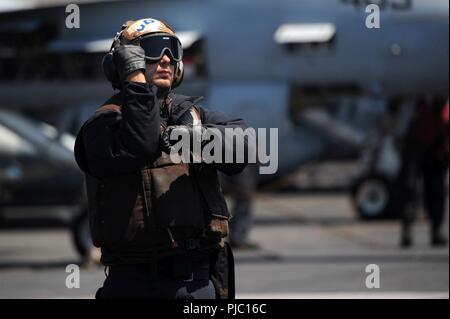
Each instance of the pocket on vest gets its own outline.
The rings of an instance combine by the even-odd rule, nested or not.
[[[100,231],[103,243],[109,245],[116,245],[124,241],[131,241],[139,230],[143,229],[145,225],[142,213],[142,188],[139,175],[128,175],[106,182],[99,193],[98,200],[98,207],[102,214],[96,218],[100,219]]]
[[[200,228],[204,227],[204,221],[202,204],[200,194],[198,188],[194,179],[191,175],[188,164],[182,163],[178,164],[167,165],[150,169],[152,184],[153,207],[158,227],[185,227]]]

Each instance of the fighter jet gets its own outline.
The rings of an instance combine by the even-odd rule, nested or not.
[[[70,1],[48,1],[36,8],[36,1],[28,2],[29,8],[11,9],[0,14],[0,107],[27,110],[55,120],[55,110],[65,110],[63,119],[77,118],[77,124],[71,126],[73,132],[99,104],[112,94],[112,89],[103,76],[100,60],[109,49],[113,38],[124,21],[152,16],[165,21],[177,31],[184,48],[185,80],[177,92],[204,96],[203,106],[244,118],[254,128],[278,128],[278,169],[276,174],[258,176],[261,181],[285,176],[303,164],[334,154],[358,154],[381,144],[380,124],[388,113],[391,100],[400,101],[392,132],[400,135],[411,115],[412,104],[419,95],[448,95],[448,40],[449,4],[446,0],[215,0],[149,0],[120,1],[79,1],[79,25],[69,24],[76,10],[67,6]],[[367,217],[380,215],[385,209],[389,194],[389,180],[369,185],[362,194],[355,192],[358,210]],[[70,121],[63,120],[58,128],[63,131]],[[373,192],[381,196],[373,204],[370,199]]]

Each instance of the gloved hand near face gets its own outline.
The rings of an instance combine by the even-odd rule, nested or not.
[[[122,83],[126,80],[129,75],[136,71],[141,70],[145,72],[146,67],[145,56],[145,51],[141,46],[135,45],[122,45],[117,48],[113,51],[113,60],[121,82]]]

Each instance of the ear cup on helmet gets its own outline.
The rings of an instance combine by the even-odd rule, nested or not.
[[[113,61],[113,54],[112,52],[108,52],[103,58],[102,63],[103,71],[105,75],[105,76],[112,84],[114,89],[115,88],[119,85],[119,75],[116,69],[115,65]]]
[[[121,32],[118,32],[115,37],[108,53],[103,57],[102,64],[103,71],[105,75],[106,78],[111,82],[114,89],[119,88],[120,88],[120,79],[113,60],[113,51],[121,45],[121,39],[120,41],[121,34],[124,28],[122,25],[122,29]]]
[[[172,88],[174,88],[178,87],[181,83],[183,79],[184,75],[184,65],[182,61],[178,62],[177,62],[175,67],[174,78],[172,86]]]

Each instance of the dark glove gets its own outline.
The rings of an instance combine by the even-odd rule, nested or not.
[[[167,132],[170,137],[173,131],[176,136],[184,136],[185,134],[189,134],[192,143],[194,142],[194,137],[196,140],[196,142],[200,142],[203,148],[204,144],[205,141],[202,141],[202,137],[206,129],[202,125],[198,125],[194,127],[191,123],[186,125],[180,125],[172,126],[168,127]],[[194,133],[194,128],[196,131],[195,136]]]
[[[192,126],[194,122],[194,120],[192,116],[191,112],[187,111],[178,119],[177,124],[180,125],[190,125]]]
[[[189,136],[189,148],[190,152],[189,156],[191,163],[198,163],[203,162],[202,155],[203,148],[206,143],[202,138],[204,135],[206,129],[200,125],[193,126],[191,123],[187,125],[183,125],[169,126],[167,132],[168,136],[178,136],[178,140]],[[177,142],[176,140],[170,144],[172,145]],[[195,145],[200,145],[199,150]]]
[[[167,153],[171,153],[172,146],[179,141],[189,135],[190,149],[190,162],[197,162],[197,163],[202,161],[201,152],[205,142],[201,140],[205,129],[203,126],[198,126],[194,127],[191,125],[178,125],[176,126],[170,126],[165,129],[160,135],[160,144],[161,150]],[[199,155],[197,152],[194,155],[194,143],[200,143]],[[170,140],[171,135],[173,131],[173,136],[177,136],[179,138],[176,140]],[[194,130],[199,130],[194,133]]]
[[[122,83],[125,81],[128,75],[138,70],[143,70],[144,72],[146,68],[145,57],[145,52],[143,48],[139,46],[135,45],[122,45],[113,51],[113,60],[121,82]]]
[[[191,138],[191,140],[194,136],[193,137],[194,125],[194,119],[191,113],[192,112],[186,111],[177,121],[177,125],[172,128],[172,129],[188,131]],[[203,137],[206,130],[206,128],[202,125],[198,125],[194,127],[197,130],[195,138],[200,139],[200,140],[202,147],[210,141],[202,140],[201,141],[202,135]]]

